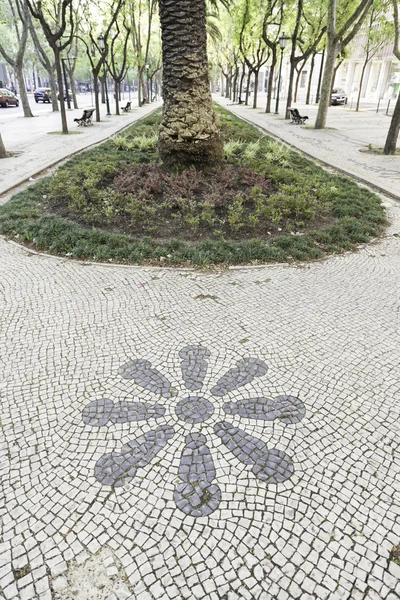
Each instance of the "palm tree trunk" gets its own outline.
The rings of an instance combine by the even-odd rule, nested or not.
[[[197,164],[202,165],[213,164],[223,159],[223,143],[220,134],[219,121],[213,107],[209,83],[207,52],[206,13],[206,0],[159,0],[159,7],[162,32],[163,72],[163,96],[164,100],[163,115],[159,136],[159,153],[165,165],[170,166],[178,164]]]

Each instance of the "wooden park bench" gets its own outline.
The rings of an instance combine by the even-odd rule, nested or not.
[[[131,102],[127,102],[126,106],[125,107],[121,107],[121,110],[126,113],[129,112],[130,112],[131,108]]]
[[[289,108],[288,110],[292,119],[291,123],[298,124],[304,124],[305,122],[308,118],[308,116],[301,116],[297,108]]]
[[[81,118],[80,119],[76,118],[75,117],[74,122],[78,122],[78,126],[82,126],[93,125],[92,120],[95,109],[85,109]]]

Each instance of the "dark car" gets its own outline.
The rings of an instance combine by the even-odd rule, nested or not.
[[[1,88],[0,91],[0,106],[3,107],[15,106],[19,107],[19,100],[15,94],[14,94],[10,91],[6,89]]]
[[[36,88],[34,92],[34,99],[37,104],[40,100],[44,103],[50,103],[51,101],[51,89],[49,88]]]
[[[337,105],[341,104],[342,105],[346,105],[348,99],[343,89],[338,88],[334,88],[332,91],[331,100],[331,104],[333,105]]]

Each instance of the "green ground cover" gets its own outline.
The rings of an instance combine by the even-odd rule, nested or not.
[[[80,259],[141,264],[202,265],[222,263],[233,264],[319,259],[329,254],[350,250],[380,234],[386,222],[383,208],[378,196],[345,177],[331,174],[300,154],[262,134],[255,128],[218,107],[225,144],[224,165],[203,171],[181,168],[171,173],[162,170],[157,157],[157,131],[161,116],[159,111],[136,123],[122,133],[66,162],[53,176],[42,179],[16,195],[0,209],[0,233],[24,243],[37,250]]]

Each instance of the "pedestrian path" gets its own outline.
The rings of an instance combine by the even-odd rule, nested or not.
[[[302,126],[296,125],[284,119],[285,103],[281,103],[279,116],[272,113],[266,114],[262,108],[253,109],[242,105],[231,105],[231,101],[216,94],[213,99],[237,115],[264,129],[271,134],[318,160],[396,197],[400,198],[400,154],[396,156],[385,156],[365,152],[370,144],[374,148],[383,147],[390,123],[390,117],[370,111],[354,112],[345,107],[335,106],[329,108],[326,130],[317,130],[313,129],[318,107],[297,104],[300,114],[309,116],[308,125]]]
[[[400,403],[399,374],[400,204],[394,200],[385,200],[390,223],[384,238],[355,252],[304,265],[270,265],[208,273],[171,269],[89,264],[32,253],[0,237],[0,403],[0,600],[398,600],[400,596],[400,565],[391,559],[400,543]]]
[[[114,115],[107,117],[103,106],[101,107],[102,113],[102,119],[100,123],[93,122],[93,126],[83,127],[78,127],[73,119],[82,117],[83,109],[67,110],[68,129],[75,134],[66,136],[60,134],[61,128],[61,118],[60,113],[49,112],[40,114],[33,118],[25,118],[21,116],[14,119],[7,118],[0,122],[0,131],[7,151],[13,155],[8,158],[0,160],[0,204],[7,199],[3,196],[6,191],[35,176],[62,160],[89,146],[100,142],[142,117],[148,114],[161,105],[161,101],[138,107],[134,107],[130,113],[123,113],[119,116]]]

